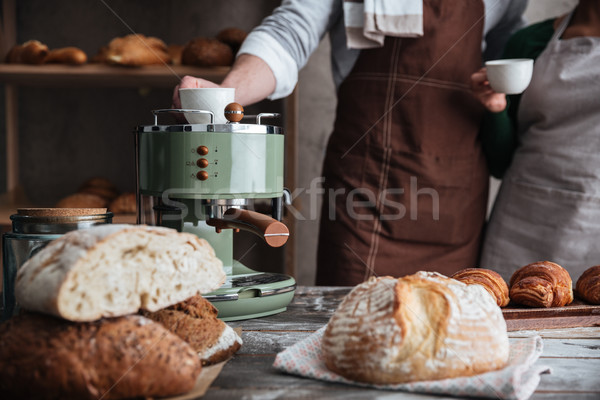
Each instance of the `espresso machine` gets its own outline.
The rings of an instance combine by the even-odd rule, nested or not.
[[[254,271],[233,258],[233,242],[235,231],[244,230],[257,234],[271,247],[283,247],[289,236],[289,231],[281,221],[286,191],[283,186],[284,156],[284,133],[281,127],[263,124],[263,120],[275,117],[279,114],[260,114],[255,117],[255,123],[242,123],[243,109],[239,104],[231,103],[224,110],[228,123],[215,125],[212,111],[181,109],[154,110],[154,125],[138,126],[135,132],[136,143],[137,197],[138,223],[173,228],[181,232],[191,233],[207,240],[223,263],[227,276],[226,284],[214,292],[204,295],[219,310],[218,317],[226,321],[260,317],[284,311],[294,295],[296,283],[293,278],[284,274]],[[209,124],[158,125],[159,113],[203,113],[210,115]],[[252,209],[257,200],[270,203],[270,216]]]

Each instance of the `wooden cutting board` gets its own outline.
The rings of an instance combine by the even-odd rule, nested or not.
[[[563,328],[581,327],[600,326],[600,305],[590,305],[579,300],[576,300],[568,306],[561,307],[545,308],[533,308],[521,306],[514,306],[510,305],[502,309],[504,317],[506,321],[508,331],[531,330],[540,329]]]

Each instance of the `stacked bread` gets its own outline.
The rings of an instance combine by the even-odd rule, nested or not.
[[[468,285],[436,273],[420,272],[416,274],[397,279],[390,277],[374,278],[357,286],[347,295],[330,320],[322,339],[322,350],[324,361],[329,369],[351,380],[377,384],[390,384],[468,376],[502,368],[508,360],[509,348],[505,321],[495,299],[479,285]]]
[[[55,206],[57,208],[106,208],[115,214],[135,214],[137,210],[136,203],[136,195],[132,192],[120,192],[114,183],[104,177],[97,176],[88,179],[81,184],[76,192],[68,195],[60,199]]]
[[[0,326],[0,392],[8,398],[97,398],[161,397],[184,393],[192,389],[204,363],[218,360],[209,356],[216,353],[226,358],[241,345],[241,339],[217,317],[212,306],[197,295],[214,290],[224,283],[225,277],[221,262],[207,242],[192,235],[165,228],[130,225],[100,225],[87,229],[71,232],[52,242],[23,265],[16,278],[16,298],[24,312]],[[176,312],[196,305],[195,316],[179,315],[165,326],[155,314],[169,308]],[[195,338],[194,325],[206,339],[192,345],[168,328],[178,324],[187,328],[188,341]],[[196,318],[199,322],[190,323],[184,318]],[[198,357],[200,351],[205,360]]]

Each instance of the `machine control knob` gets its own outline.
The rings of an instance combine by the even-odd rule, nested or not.
[[[199,171],[196,175],[197,179],[201,181],[203,181],[207,180],[209,176],[208,172],[203,170],[204,171]]]
[[[224,114],[225,117],[229,122],[234,123],[241,121],[244,115],[244,110],[242,106],[239,104],[234,102],[229,104],[225,107]]]
[[[209,164],[209,162],[208,160],[204,158],[199,158],[196,163],[198,167],[202,168],[206,168]]]
[[[208,147],[207,147],[203,145],[197,148],[197,153],[201,155],[207,155],[209,151]]]

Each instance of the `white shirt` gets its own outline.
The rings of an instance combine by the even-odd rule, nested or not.
[[[272,71],[276,80],[276,89],[268,98],[273,100],[288,96],[293,91],[298,79],[298,72],[306,63],[311,54],[315,51],[323,37],[328,33],[331,44],[332,72],[336,88],[350,72],[355,63],[360,51],[347,49],[342,5],[344,0],[283,0],[281,5],[257,27],[249,34],[238,53],[254,55],[265,61]],[[527,5],[527,0],[484,0],[485,10],[484,32],[482,46],[484,53],[484,59],[493,59],[500,55],[510,34],[525,25],[522,15]]]

